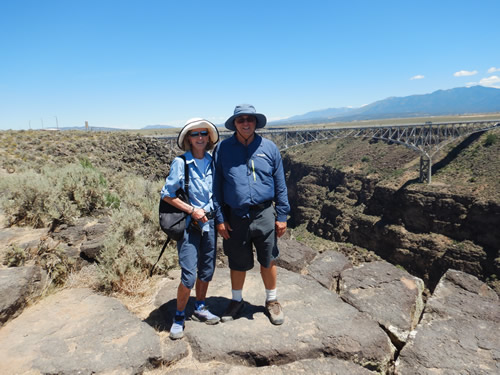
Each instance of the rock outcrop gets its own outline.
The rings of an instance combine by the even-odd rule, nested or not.
[[[374,374],[460,373],[463,369],[480,374],[496,374],[499,366],[500,343],[497,337],[500,306],[496,293],[475,277],[459,271],[448,271],[427,303],[422,321],[419,321],[422,304],[422,280],[382,260],[353,267],[342,254],[327,250],[311,259],[311,249],[287,239],[282,262],[295,271],[279,268],[278,294],[286,315],[285,322],[282,326],[272,326],[265,314],[263,284],[257,267],[248,273],[244,290],[245,308],[240,318],[233,321],[211,326],[190,319],[194,305],[193,296],[188,304],[185,337],[174,342],[167,338],[175,309],[175,300],[180,271],[173,271],[165,278],[158,277],[155,297],[148,300],[140,316],[132,314],[118,299],[99,295],[88,289],[64,289],[20,310],[17,317],[8,321],[0,330],[0,374],[152,374],[169,373],[232,374],[297,374],[301,373]],[[206,302],[214,313],[221,314],[230,298],[229,269],[217,268]],[[5,289],[6,277],[0,277],[0,289]],[[12,269],[2,268],[4,274]]]
[[[310,165],[294,161],[291,157],[285,157],[284,162],[291,201],[295,202],[292,208],[291,225],[305,224],[309,231],[329,240],[347,242],[370,250],[393,264],[398,264],[423,280],[432,290],[447,269],[452,268],[472,274],[483,280],[500,275],[500,262],[497,261],[500,239],[500,207],[496,201],[479,201],[474,197],[434,191],[423,191],[410,186],[396,188],[382,184],[375,178],[353,173],[345,173],[328,166]]]
[[[421,279],[409,275],[406,271],[399,269],[384,261],[364,263],[358,267],[347,269],[341,273],[339,291],[342,299],[356,308],[360,311],[365,312],[378,322],[389,334],[395,344],[400,348],[404,345],[410,333],[416,326],[421,316],[423,308],[423,295],[424,285]]]
[[[452,374],[468,373],[473,374],[494,374],[500,371],[500,307],[498,295],[485,285],[472,276],[455,270],[449,270],[442,278],[433,294],[427,302],[422,320],[406,345],[402,350],[396,364],[396,374],[405,375],[438,373],[438,369],[442,369],[441,373]]]
[[[265,314],[264,304],[265,296],[262,281],[257,268],[247,275],[244,294],[246,304],[241,319],[215,326],[203,325],[189,320],[186,325],[186,335],[191,344],[194,357],[201,362],[215,361],[256,367],[285,364],[301,360],[331,356],[350,361],[363,367],[383,373],[387,372],[394,357],[395,349],[387,335],[374,320],[341,300],[337,294],[319,286],[316,282],[284,269],[279,270],[279,297],[286,314],[286,322],[281,326],[272,326]],[[168,329],[175,313],[175,300],[178,278],[165,284],[157,296],[155,303],[158,307],[146,321],[153,325],[158,325],[166,321]],[[217,295],[230,295],[229,269],[217,269],[217,279],[210,284],[210,290]],[[211,297],[206,300],[215,314],[222,314],[230,299],[222,297]]]
[[[19,315],[28,304],[35,301],[40,297],[45,285],[47,278],[46,273],[38,266],[28,266],[24,267],[17,267],[0,269],[0,327],[9,320],[14,318]]]

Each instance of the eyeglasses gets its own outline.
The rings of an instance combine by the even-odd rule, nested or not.
[[[247,116],[243,117],[243,116],[235,119],[235,122],[239,124],[243,124],[245,121],[250,123],[254,123],[256,121],[255,117],[251,116]]]
[[[207,131],[202,131],[200,132],[191,132],[189,135],[189,136],[195,138],[195,137],[204,136],[202,137],[208,136],[209,132]]]

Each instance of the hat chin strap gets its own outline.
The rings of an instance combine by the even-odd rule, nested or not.
[[[254,132],[247,138],[243,136],[241,132],[240,133],[236,127],[236,131],[238,135],[239,134],[245,141],[245,146],[248,146],[248,141],[251,137],[255,136],[255,132]]]

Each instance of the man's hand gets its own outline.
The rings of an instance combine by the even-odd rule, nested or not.
[[[276,221],[275,224],[275,228],[277,236],[277,237],[281,237],[286,231],[287,227],[287,222],[280,222]]]
[[[226,240],[230,238],[229,232],[233,230],[232,229],[227,221],[224,222],[216,225],[216,228],[219,234]]]

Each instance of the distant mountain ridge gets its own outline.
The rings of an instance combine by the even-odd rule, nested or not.
[[[268,126],[275,126],[298,123],[343,122],[378,119],[419,117],[449,115],[463,115],[468,114],[500,112],[500,89],[481,86],[455,88],[446,90],[438,90],[429,94],[415,95],[403,97],[391,97],[377,101],[365,106],[357,108],[344,107],[316,110],[277,121],[270,121]],[[103,127],[91,127],[91,131],[118,131],[126,129]],[[177,126],[165,125],[147,125],[140,129],[150,129],[173,128]],[[85,127],[64,127],[57,130],[85,130]],[[217,124],[218,127],[224,127],[224,124]]]
[[[331,108],[309,112],[305,114],[295,116],[272,123],[279,124],[294,122],[310,121],[314,122],[327,120],[346,121],[377,119],[400,117],[415,117],[480,113],[500,112],[500,89],[478,86],[457,88],[446,90],[438,90],[430,94],[414,95],[403,97],[390,97],[359,108]]]

